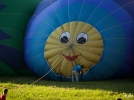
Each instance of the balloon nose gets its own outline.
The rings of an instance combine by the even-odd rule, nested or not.
[[[69,47],[72,48],[73,44],[70,44]]]

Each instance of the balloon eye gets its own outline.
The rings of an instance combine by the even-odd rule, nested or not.
[[[70,33],[69,32],[65,32],[61,34],[60,38],[60,42],[63,43],[67,43],[69,41],[70,37]]]
[[[88,35],[84,33],[80,33],[77,37],[77,43],[81,44],[85,44],[83,43],[87,42],[88,38]]]

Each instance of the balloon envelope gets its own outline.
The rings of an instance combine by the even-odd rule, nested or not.
[[[80,80],[99,80],[106,79],[112,77],[121,77],[125,76],[132,75],[133,71],[134,62],[133,57],[134,59],[134,40],[133,42],[134,36],[134,16],[133,12],[134,2],[131,0],[122,0],[124,1],[118,0],[44,0],[39,4],[34,13],[28,24],[27,29],[27,33],[25,37],[25,56],[26,62],[29,68],[38,75],[41,76],[45,75],[45,78],[56,80],[71,81],[72,71],[73,67],[78,64],[84,65],[83,72],[83,76],[79,76]]]

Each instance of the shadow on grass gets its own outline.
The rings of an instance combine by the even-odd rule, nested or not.
[[[8,76],[6,77],[0,77],[0,83],[4,83],[19,84],[21,85],[26,84],[30,86],[33,82],[37,82],[32,85],[36,86],[34,85],[39,86],[50,86],[52,87],[67,88],[84,89],[99,90],[103,90],[112,91],[114,94],[114,92],[123,93],[134,93],[134,78],[126,78],[110,79],[98,81],[80,82],[60,82],[44,79],[40,79],[42,80],[36,81],[40,78],[36,76],[14,76],[10,77]]]

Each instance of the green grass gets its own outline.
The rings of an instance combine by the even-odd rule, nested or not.
[[[32,83],[38,79],[40,77],[32,76],[19,76],[17,77],[0,77],[0,90],[1,94],[4,88],[8,88],[9,90],[7,96],[7,100],[115,100],[120,97],[124,100],[134,100],[134,78],[116,79],[112,79],[100,81],[79,82],[57,82],[49,80],[42,79],[33,85],[30,84]]]

